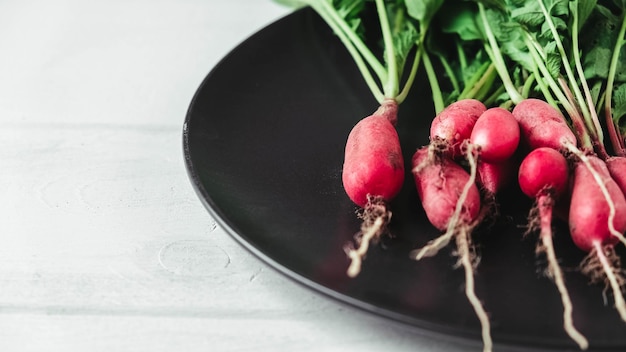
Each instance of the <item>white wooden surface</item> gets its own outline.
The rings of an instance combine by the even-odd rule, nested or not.
[[[145,0],[81,1],[77,0],[5,1],[0,1],[0,260],[0,351],[455,351],[464,349],[444,338],[428,338],[416,330],[346,306],[290,281],[245,251],[214,223],[192,190],[185,171],[181,143],[182,122],[191,97],[206,73],[233,47],[258,30],[290,11],[267,0]]]

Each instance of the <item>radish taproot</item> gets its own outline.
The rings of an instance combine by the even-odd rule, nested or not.
[[[546,147],[540,147],[527,154],[521,163],[518,172],[518,182],[523,193],[536,201],[530,213],[528,231],[539,230],[539,243],[536,250],[537,254],[545,254],[548,264],[545,274],[554,281],[560,294],[563,307],[563,322],[566,333],[583,349],[588,348],[588,341],[574,326],[572,317],[573,307],[565,282],[563,274],[558,262],[554,249],[552,229],[552,217],[554,205],[568,190],[569,178],[569,167],[566,158],[559,152],[554,149]]]
[[[479,223],[481,212],[481,200],[480,193],[475,183],[471,181],[473,176],[450,158],[442,158],[436,164],[426,161],[429,157],[431,147],[427,146],[417,150],[412,158],[413,174],[418,195],[427,217],[433,226],[446,233],[431,241],[424,247],[411,251],[410,257],[415,260],[420,260],[426,257],[434,256],[442,248],[446,246],[454,236],[457,248],[456,254],[459,258],[459,265],[463,266],[465,275],[465,293],[481,324],[484,351],[491,351],[492,343],[489,318],[481,302],[475,294],[474,272],[478,259],[472,244],[471,233],[474,227]]]

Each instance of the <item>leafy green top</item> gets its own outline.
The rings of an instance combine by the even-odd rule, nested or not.
[[[423,43],[430,21],[444,0],[298,0],[274,0],[279,3],[296,8],[304,6],[311,6],[327,23],[349,51],[376,99],[380,102],[386,99],[393,99],[400,103],[405,99],[416,75]],[[374,35],[383,37],[383,54],[381,59],[375,55],[373,50],[365,45],[368,34],[363,25],[364,10],[371,5],[375,6],[376,11],[380,25],[380,31]],[[410,70],[405,81],[401,81],[410,62]],[[413,60],[408,60],[412,56]]]
[[[556,107],[565,111],[583,149],[592,150],[602,156],[608,155],[604,145],[605,130],[615,154],[626,156],[626,37],[626,0],[447,0],[274,0],[280,3],[295,7],[310,6],[325,20],[350,52],[372,92],[379,102],[390,98],[402,103],[414,79],[421,59],[430,81],[436,112],[458,99],[475,98],[491,105],[509,106],[531,96],[541,97]],[[383,38],[383,56],[379,59],[365,43],[371,34],[364,27],[363,15],[368,6],[374,6],[380,23],[380,32],[373,34]],[[404,72],[410,61],[409,75]]]

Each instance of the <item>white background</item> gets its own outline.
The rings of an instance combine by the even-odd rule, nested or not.
[[[0,240],[0,351],[444,351],[463,350],[444,337],[430,338],[415,329],[348,307],[290,281],[249,254],[214,223],[193,192],[185,170],[182,149],[182,124],[189,102],[202,79],[225,54],[256,31],[291,11],[267,0],[4,1],[0,2]]]

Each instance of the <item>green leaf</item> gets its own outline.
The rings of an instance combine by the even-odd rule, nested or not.
[[[597,0],[579,0],[578,3],[578,17],[579,29],[582,28],[591,14],[595,8],[597,3]],[[575,3],[572,3],[572,7],[573,5]]]
[[[491,27],[500,45],[500,49],[502,53],[526,69],[532,71],[535,65],[533,60],[524,41],[525,33],[524,27],[520,24],[509,19],[506,15],[496,11],[487,10],[486,13],[489,23],[493,24]]]
[[[436,13],[441,6],[445,0],[406,0],[405,3],[409,16],[420,21],[421,22],[426,24],[429,23],[432,18]]]
[[[613,119],[622,129],[626,129],[626,119],[623,118],[626,116],[626,84],[621,84],[614,89],[612,101],[613,103],[612,113]]]
[[[621,18],[613,14],[611,10],[601,5],[597,5],[595,11],[591,14],[585,29],[581,34],[580,42],[583,55],[583,66],[586,78],[591,79],[607,79],[612,54],[615,44],[618,39],[617,36],[621,22]],[[620,60],[618,61],[617,72],[615,78],[615,82],[626,82],[626,46],[620,47]]]
[[[420,34],[415,27],[413,23],[406,21],[403,25],[401,30],[396,33],[394,33],[393,40],[399,67],[402,67],[412,49],[416,46],[416,42],[420,39]]]
[[[562,61],[560,55],[557,53],[552,52],[547,54],[547,57],[545,61],[547,69],[552,77],[556,78],[559,76],[561,69],[562,65]]]
[[[478,40],[484,40],[484,35],[478,17],[477,8],[472,3],[466,2],[454,2],[447,5],[445,16],[441,16],[441,28],[444,33],[455,33],[463,40],[467,41]]]

